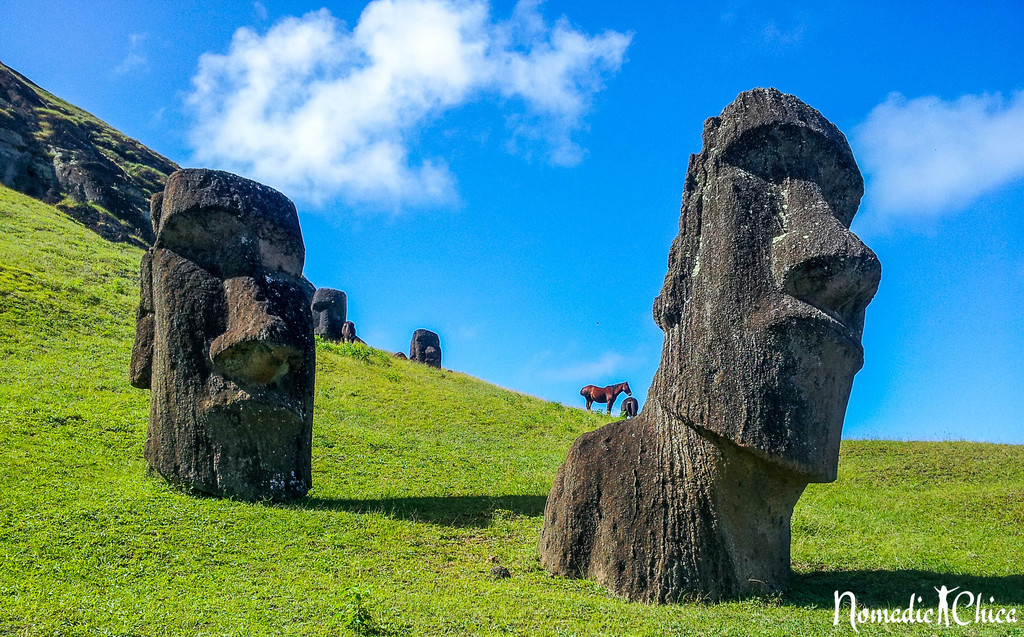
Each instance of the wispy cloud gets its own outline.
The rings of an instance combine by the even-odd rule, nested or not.
[[[279,21],[263,36],[247,28],[236,31],[227,54],[203,54],[188,101],[196,119],[189,135],[198,161],[243,173],[309,199],[339,198],[396,209],[412,204],[437,202],[454,197],[455,181],[442,156],[413,159],[416,132],[448,110],[476,100],[499,96],[517,149],[542,146],[552,164],[571,165],[582,160],[583,150],[574,138],[582,126],[594,93],[602,89],[604,79],[619,69],[631,36],[609,30],[593,36],[577,31],[564,17],[549,25],[539,13],[536,0],[521,0],[508,21],[493,21],[483,0],[376,0],[368,5],[351,31],[325,9]]]
[[[582,384],[601,382],[601,379],[608,378],[621,373],[635,363],[633,359],[615,352],[605,352],[592,360],[571,362],[560,366],[542,368],[539,375],[549,381],[574,381]]]
[[[910,100],[897,93],[891,94],[886,101],[874,108],[863,123],[853,131],[853,144],[861,166],[867,174],[867,199],[878,212],[890,215],[935,215],[962,209],[982,195],[1024,176],[1024,92],[1017,92],[1008,100],[997,94],[967,95],[950,102],[931,95]]]
[[[811,30],[812,22],[808,14],[796,8],[772,4],[752,2],[751,0],[725,0],[718,5],[721,11],[719,15],[720,25],[730,32],[730,40],[738,38],[743,44],[743,52],[748,53],[754,51],[780,54],[787,53],[801,46],[807,33]]]
[[[781,25],[773,20],[768,22],[762,30],[762,34],[765,44],[781,47],[791,47],[801,43],[807,30],[807,22],[804,16],[800,15],[795,18],[794,23],[787,25]]]
[[[148,58],[144,55],[142,46],[147,37],[146,33],[131,33],[129,37],[128,53],[122,61],[114,70],[115,75],[124,75],[139,71],[149,71]]]
[[[461,324],[455,328],[454,335],[458,342],[470,342],[479,340],[481,333],[479,328],[477,325],[469,324]]]

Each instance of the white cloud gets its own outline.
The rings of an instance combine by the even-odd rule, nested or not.
[[[576,164],[584,153],[572,137],[581,128],[593,94],[601,89],[603,78],[619,69],[631,37],[611,30],[592,37],[575,30],[563,17],[550,27],[538,13],[536,0],[520,1],[508,21],[493,22],[484,0],[375,0],[366,7],[353,30],[324,10],[280,20],[264,36],[244,27],[235,33],[228,54],[203,54],[188,101],[196,118],[189,135],[198,162],[240,172],[300,196],[316,199],[340,197],[350,201],[377,203],[395,209],[411,204],[443,201],[454,196],[454,179],[442,156],[415,160],[415,133],[444,112],[485,96],[500,96],[517,147],[542,144],[553,164]]]
[[[966,95],[954,101],[947,101],[931,96],[908,100],[900,94],[891,94],[885,102],[875,107],[864,122],[854,130],[853,143],[860,164],[868,176],[867,198],[880,213],[908,215],[932,215],[962,209],[983,194],[1024,176],[1024,92],[1017,92],[1008,101],[999,95]]]

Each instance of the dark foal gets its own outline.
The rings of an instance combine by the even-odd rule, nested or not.
[[[357,339],[355,324],[351,321],[347,321],[343,324],[341,332],[342,341],[346,343],[354,343]]]
[[[638,400],[634,397],[630,396],[623,401],[621,409],[621,415],[627,418],[631,418],[636,416],[639,410]]]
[[[586,399],[586,409],[590,412],[593,402],[603,403],[607,403],[607,413],[610,414],[613,406],[619,394],[624,392],[629,396],[633,395],[627,381],[618,384],[601,387],[593,385],[587,385],[580,390],[580,395]]]

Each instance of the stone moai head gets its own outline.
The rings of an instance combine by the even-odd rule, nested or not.
[[[841,431],[854,375],[864,363],[861,341],[865,309],[878,288],[881,268],[876,256],[848,229],[863,193],[863,182],[843,133],[810,106],[770,88],[744,92],[718,116],[705,121],[702,152],[691,157],[685,184],[679,234],[671,246],[664,286],[654,305],[654,318],[665,333],[661,362],[642,413],[581,435],[571,447],[548,496],[539,547],[543,567],[569,577],[590,576],[620,595],[637,600],[667,602],[696,598],[708,600],[784,590],[790,578],[791,515],[807,483],[835,479]]]
[[[866,308],[877,290],[881,272],[879,260],[849,229],[863,193],[863,181],[844,135],[818,112],[795,97],[772,89],[756,89],[743,93],[718,116],[705,121],[702,153],[691,157],[685,186],[679,235],[671,247],[664,288],[654,304],[655,319],[666,335],[661,364],[652,392],[663,408],[683,422],[723,437],[809,482],[835,480],[842,426],[854,376],[864,363],[861,339]]]
[[[409,359],[415,361],[423,363],[433,367],[440,368],[442,355],[439,338],[437,334],[431,331],[424,329],[417,329],[414,333],[411,341]]]
[[[327,288],[318,288],[314,294],[311,308],[313,316],[314,333],[327,340],[336,341],[342,340],[342,330],[347,319],[347,297],[344,291]]]
[[[178,170],[168,178],[164,191],[152,197],[152,220],[157,240],[142,259],[140,300],[130,378],[133,386],[151,389],[150,418],[144,455],[152,469],[167,479],[206,493],[244,499],[286,499],[304,496],[311,485],[311,438],[315,357],[310,305],[313,288],[303,276],[304,246],[295,208],[286,197],[271,188],[226,172],[198,169]]]

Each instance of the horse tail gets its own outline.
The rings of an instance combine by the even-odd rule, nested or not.
[[[586,395],[586,387],[582,387],[580,391],[580,395],[585,397]]]

